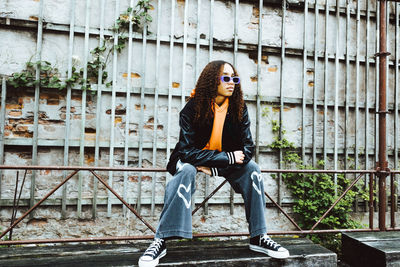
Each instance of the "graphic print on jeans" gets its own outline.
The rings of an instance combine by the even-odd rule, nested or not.
[[[190,193],[189,192],[191,188],[191,182],[187,187],[183,184],[180,184],[177,190],[177,193],[179,197],[183,200],[186,207],[188,210],[191,206],[191,193]],[[187,163],[183,163],[179,160],[177,163],[177,172],[180,172],[185,165],[190,165]],[[185,192],[190,194],[186,194],[187,195],[189,195],[189,202],[186,198],[181,192],[181,188],[183,188]]]
[[[189,192],[191,188],[191,182],[186,188],[185,185],[181,184],[179,186],[177,192],[178,196],[183,200],[186,207],[188,210],[191,206],[191,194]],[[189,193],[189,200],[188,202],[186,198],[181,192],[181,188],[183,188],[186,193]]]
[[[252,185],[253,187],[260,196],[261,194],[261,189],[259,187],[260,183],[262,179],[261,173],[259,173],[255,171],[253,172],[252,172],[251,176],[252,182],[253,180]],[[255,183],[256,179],[258,181],[257,184]]]

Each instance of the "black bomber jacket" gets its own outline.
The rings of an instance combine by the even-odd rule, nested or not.
[[[193,122],[195,113],[193,99],[190,99],[181,111],[179,120],[180,130],[179,140],[170,156],[167,168],[168,172],[174,175],[176,171],[176,165],[179,159],[184,163],[188,163],[194,166],[203,166],[210,167],[214,176],[227,176],[231,171],[240,166],[240,164],[235,164],[234,151],[243,150],[245,157],[244,164],[250,161],[254,152],[254,144],[250,130],[250,122],[246,104],[244,107],[242,121],[238,122],[232,118],[231,110],[229,105],[224,124],[222,136],[222,152],[215,150],[202,150],[206,145],[210,138],[213,125],[213,118],[205,125],[201,126],[197,125]]]

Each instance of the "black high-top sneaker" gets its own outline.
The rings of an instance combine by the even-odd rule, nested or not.
[[[270,257],[282,259],[289,257],[289,251],[281,246],[270,238],[267,234],[264,234],[259,236],[253,237],[250,239],[250,243],[249,248],[254,251],[264,253],[270,256]]]
[[[155,238],[154,240],[144,253],[140,258],[138,263],[139,267],[154,267],[158,265],[159,261],[159,259],[165,256],[167,252],[166,245],[166,243],[164,239]]]

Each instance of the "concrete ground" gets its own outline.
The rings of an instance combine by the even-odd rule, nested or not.
[[[274,259],[263,254],[248,250],[248,240],[211,241],[207,240],[175,241],[168,242],[167,255],[161,259],[159,266],[295,266],[337,266],[337,258],[336,254],[303,238],[282,238],[274,237],[276,241],[289,250],[291,255],[288,259]],[[137,266],[138,259],[150,243],[141,241],[128,244],[88,244],[66,245],[23,247],[6,247],[0,248],[0,266],[7,266],[11,267],[20,266],[93,266],[99,267],[106,266]]]

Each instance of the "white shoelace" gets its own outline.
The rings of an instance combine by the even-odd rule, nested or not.
[[[163,239],[155,239],[149,247],[145,252],[144,255],[151,255],[153,257],[157,254],[159,250],[162,245],[163,241],[164,243]]]
[[[275,249],[279,249],[280,245],[271,239],[268,235],[265,234],[261,236],[260,239],[261,242],[265,242],[267,246],[269,246]]]

